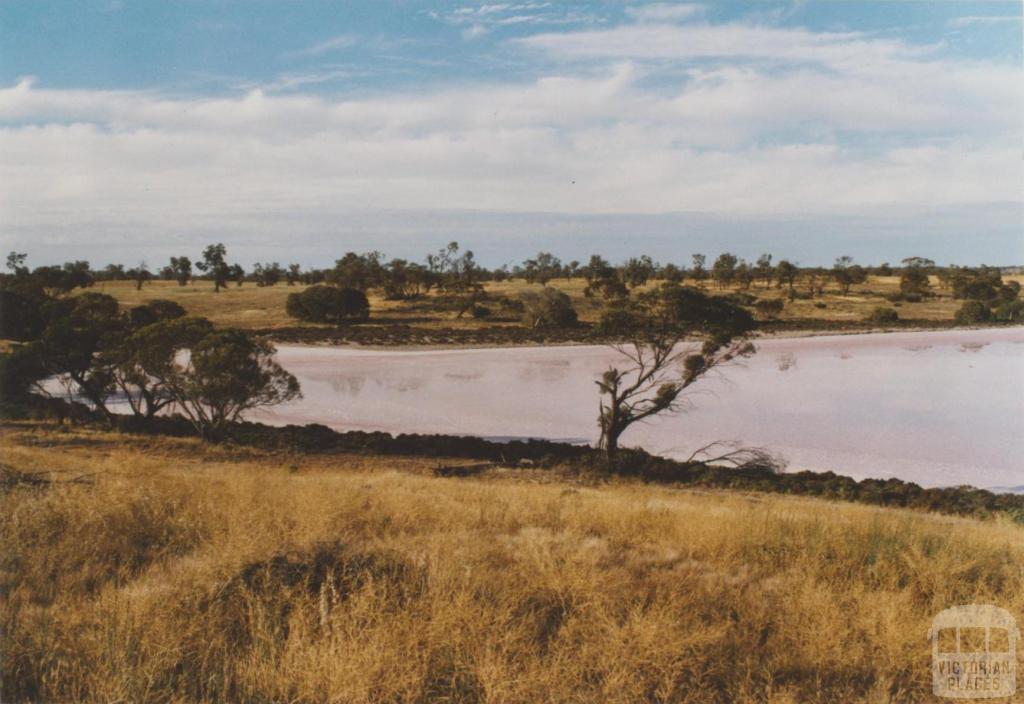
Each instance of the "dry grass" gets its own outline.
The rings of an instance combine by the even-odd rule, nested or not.
[[[109,433],[6,429],[3,454],[7,469],[66,478],[95,473],[91,483],[56,483],[44,488],[7,487],[0,496],[4,701],[637,702],[907,702],[929,698],[929,651],[925,636],[931,615],[951,604],[988,601],[1024,614],[1024,529],[1002,521],[985,523],[811,500],[678,491],[627,484],[577,486],[551,481],[452,480],[428,477],[426,460],[281,456],[203,447],[189,440],[123,438]]]
[[[251,283],[238,287],[232,285],[215,295],[211,283],[200,280],[182,288],[173,282],[153,281],[137,292],[132,281],[98,282],[92,290],[113,295],[124,306],[137,305],[158,297],[178,301],[190,314],[207,317],[216,324],[252,329],[299,326],[318,327],[297,321],[285,314],[285,301],[289,293],[302,290],[303,286],[258,287]],[[855,286],[847,297],[830,288],[824,295],[811,300],[787,302],[781,320],[797,318],[828,321],[862,320],[878,305],[890,305],[883,296],[899,290],[899,277],[870,277],[866,284]],[[388,301],[378,296],[370,295],[372,315],[378,321],[403,322],[424,328],[452,327],[463,328],[480,328],[495,324],[466,317],[457,320],[454,313],[431,310],[420,301]],[[937,280],[933,278],[936,297],[917,303],[901,303],[898,310],[901,318],[927,320],[952,320],[961,302],[952,299],[950,292],[938,289]],[[585,280],[578,278],[572,280],[558,279],[548,283],[570,295],[582,321],[597,322],[602,310],[601,302],[584,296]],[[514,297],[539,287],[518,279],[510,282],[492,282],[486,285],[489,292]],[[776,288],[766,289],[757,283],[749,292],[761,298],[780,298],[785,293]],[[713,293],[721,292],[715,285],[709,285],[708,290]],[[1024,276],[1004,277],[1024,282]],[[825,303],[824,309],[815,305]]]

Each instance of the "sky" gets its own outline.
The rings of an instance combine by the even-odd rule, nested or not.
[[[231,259],[326,266],[346,252],[375,250],[415,260],[455,239],[488,266],[519,262],[543,249],[570,261],[598,252],[614,260],[645,253],[663,262],[728,251],[751,260],[764,251],[808,265],[823,265],[844,254],[866,264],[924,255],[944,264],[1024,264],[1024,31],[1021,2],[744,2],[674,3],[522,0],[469,2],[258,0],[0,0],[0,239],[5,250],[24,251],[34,266],[72,259],[162,266],[172,254],[196,257],[207,242],[225,242]]]

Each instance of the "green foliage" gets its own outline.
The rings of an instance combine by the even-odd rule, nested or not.
[[[928,275],[926,270],[918,266],[909,266],[903,270],[900,280],[900,290],[904,295],[906,301],[906,295],[916,294],[922,296],[930,294],[930,284]]]
[[[784,259],[775,267],[775,277],[780,287],[785,284],[792,290],[799,271],[795,265]]]
[[[960,325],[966,325],[980,323],[989,321],[992,317],[992,313],[988,305],[983,302],[974,300],[968,300],[962,304],[961,308],[955,313],[955,322]]]
[[[203,252],[203,260],[196,263],[196,267],[208,275],[213,281],[215,285],[215,292],[219,292],[220,288],[225,287],[232,275],[232,267],[226,263],[226,248],[222,243],[206,246]]]
[[[229,329],[209,333],[190,349],[187,362],[168,377],[168,384],[176,402],[203,437],[217,439],[227,424],[237,420],[244,411],[257,407],[274,405],[301,397],[299,383],[295,377],[281,368],[273,358],[275,350],[269,341],[256,339],[242,331]]]
[[[366,320],[369,316],[370,306],[365,293],[356,289],[320,285],[308,288],[301,292],[290,294],[286,301],[286,311],[290,316],[309,322],[340,324],[347,321]]]
[[[1000,322],[1018,323],[1024,320],[1024,301],[1020,300],[1014,300],[1001,303],[997,306],[993,312],[994,319]]]
[[[343,258],[336,261],[333,269],[327,273],[326,281],[344,289],[353,289],[364,293],[371,288],[382,285],[385,277],[385,271],[382,264],[383,254],[375,251],[359,255],[353,252],[346,253]]]
[[[549,287],[544,287],[541,291],[536,293],[530,292],[523,294],[521,298],[524,308],[522,322],[529,328],[552,327],[567,327],[576,325],[578,320],[577,314],[568,295],[556,289]]]
[[[35,385],[45,379],[49,374],[41,353],[38,341],[24,345],[18,345],[9,351],[0,355],[0,401],[6,404],[26,399]]]
[[[864,318],[869,322],[881,324],[888,324],[898,322],[899,318],[897,311],[894,309],[881,306],[875,308]]]
[[[163,299],[154,299],[146,303],[132,308],[128,311],[129,323],[132,328],[138,328],[158,322],[183,317],[187,313],[181,305],[174,301]]]
[[[636,301],[618,305],[606,311],[599,326],[604,333],[627,339],[633,350],[624,345],[617,348],[629,364],[625,368],[610,366],[597,383],[601,394],[598,422],[601,432],[601,445],[611,463],[617,457],[619,437],[632,424],[663,412],[677,410],[682,393],[710,370],[737,357],[753,354],[754,347],[740,339],[755,326],[750,312],[722,297],[712,297],[695,288],[665,283],[660,289],[643,293]],[[695,337],[704,340],[699,354],[689,353],[679,346]]]
[[[37,338],[45,327],[46,321],[43,310],[43,303],[40,297],[12,290],[0,290],[0,339],[23,341],[31,340]]]
[[[738,260],[736,256],[728,252],[719,255],[712,266],[711,277],[723,288],[731,284],[735,277],[735,272]]]

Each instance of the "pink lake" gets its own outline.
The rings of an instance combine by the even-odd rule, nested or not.
[[[766,448],[786,458],[790,469],[830,470],[854,477],[896,477],[928,486],[967,485],[1024,492],[1024,328],[827,336],[763,340],[755,357],[695,386],[688,411],[629,428],[622,444],[680,458],[713,440],[734,440]],[[249,415],[250,419],[276,424],[321,423],[337,429],[470,435],[492,438],[540,438],[578,442],[596,442],[598,396],[594,381],[619,355],[604,345],[413,351],[395,351],[279,345],[278,361],[301,380],[304,399]]]

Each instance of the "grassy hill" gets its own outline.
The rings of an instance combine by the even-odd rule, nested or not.
[[[1024,527],[1003,518],[983,521],[790,497],[672,489],[623,481],[571,482],[537,470],[461,479],[433,477],[437,459],[313,454],[203,445],[193,439],[126,435],[26,424],[4,429],[0,503],[0,601],[4,701],[252,701],[523,702],[527,701],[678,702],[906,702],[930,699],[928,622],[941,608],[960,603],[993,603],[1024,614]]]

